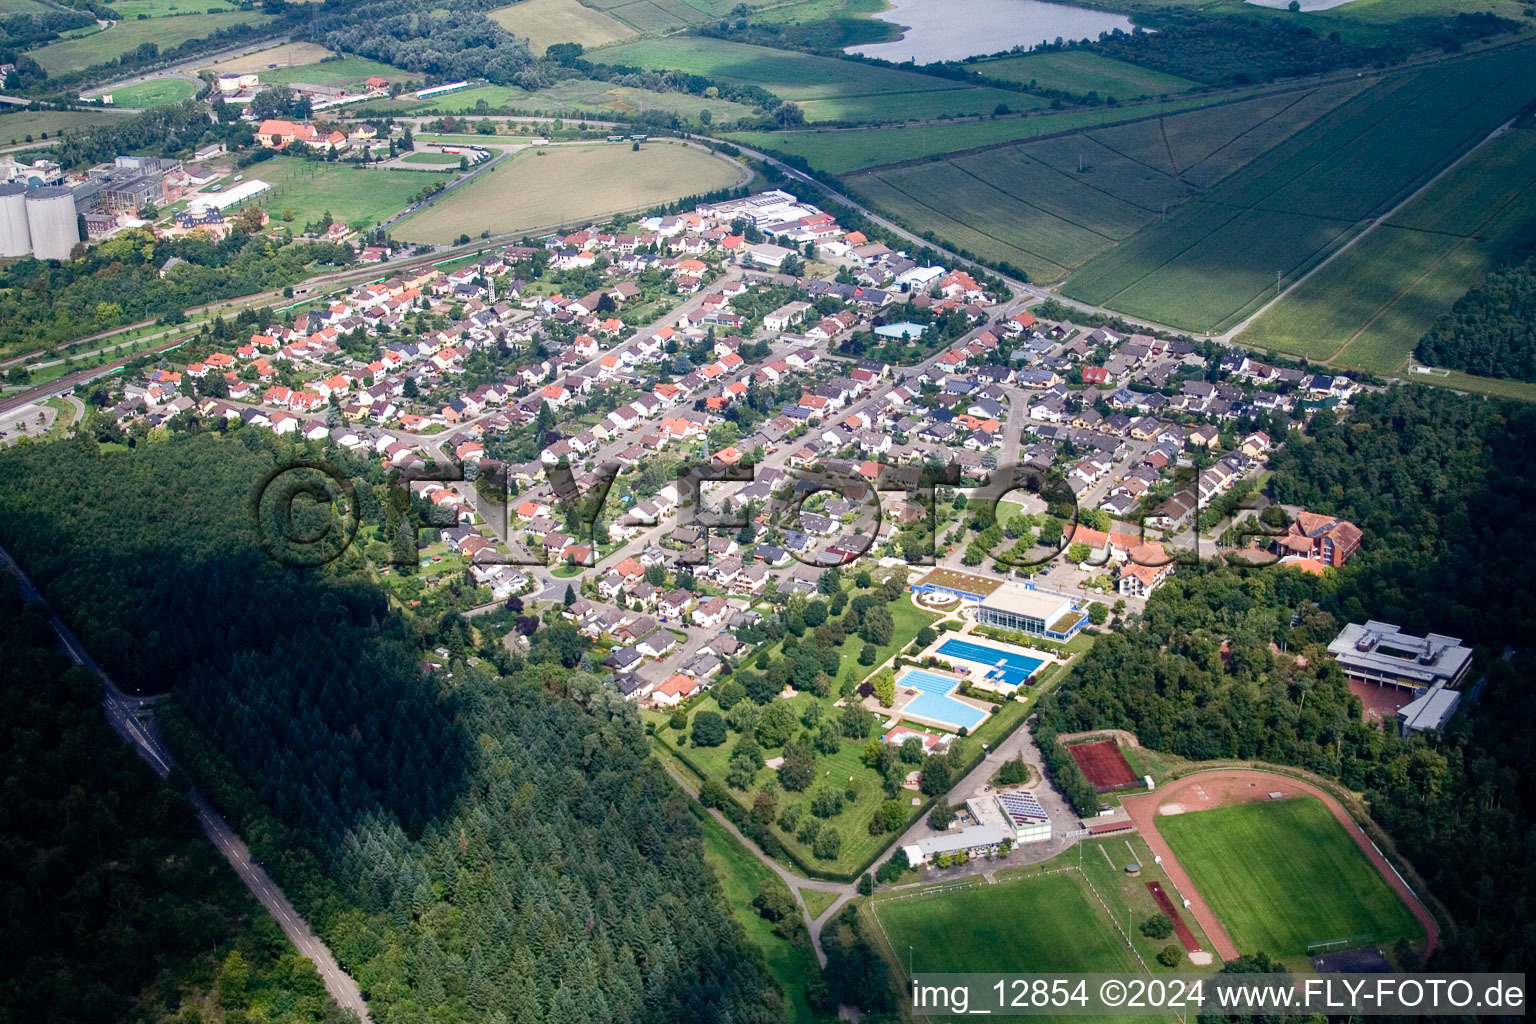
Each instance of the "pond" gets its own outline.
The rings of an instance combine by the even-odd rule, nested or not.
[[[1122,14],[1036,0],[890,0],[892,6],[874,17],[906,29],[898,40],[846,48],[848,53],[900,62],[914,60],[919,64],[960,59],[1007,50],[1016,46],[1033,47],[1044,41],[1092,39],[1117,28],[1128,32],[1132,30],[1132,21]]]

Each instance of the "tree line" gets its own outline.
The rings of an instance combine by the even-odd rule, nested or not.
[[[1471,289],[1432,324],[1419,343],[1414,356],[1426,365],[1460,370],[1482,376],[1536,381],[1536,255],[1526,255],[1492,271],[1481,284]]]

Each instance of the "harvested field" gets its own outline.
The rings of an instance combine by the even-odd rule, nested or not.
[[[596,144],[525,150],[396,226],[395,235],[412,241],[449,242],[464,234],[517,232],[586,221],[624,211],[641,209],[688,195],[712,191],[741,182],[736,166],[701,150],[675,143],[648,143],[637,153],[628,145]]]

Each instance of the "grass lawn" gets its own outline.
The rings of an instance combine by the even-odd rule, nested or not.
[[[192,98],[196,93],[198,87],[188,80],[177,78],[161,78],[114,89],[111,94],[114,106],[129,108],[148,108],[171,104]]]
[[[128,111],[121,111],[110,108],[96,108],[73,111],[51,110],[33,111],[18,108],[13,112],[0,111],[0,144],[7,145],[23,144],[29,135],[35,141],[78,132],[99,125],[116,123],[133,115]]]
[[[430,151],[411,152],[402,158],[402,162],[406,163],[439,166],[458,166],[463,154],[453,154]]]
[[[1432,375],[1404,374],[1405,379],[1430,386],[1444,387],[1474,394],[1480,394],[1529,402],[1536,402],[1536,384],[1512,379],[1476,376],[1459,371],[1437,371]]]
[[[111,29],[75,39],[59,41],[28,53],[46,72],[55,75],[104,63],[147,42],[155,43],[163,52],[188,40],[206,37],[215,30],[240,24],[266,24],[272,20],[270,16],[253,12],[231,11],[223,14],[193,14],[169,18],[153,18],[116,22]]]
[[[838,893],[800,887],[799,893],[805,905],[813,920],[818,918],[835,903]]]
[[[1308,944],[1368,934],[1372,944],[1386,946],[1401,938],[1420,939],[1423,931],[1406,907],[1321,802],[1311,797],[1246,804],[1159,818],[1158,827],[1240,950],[1292,957],[1305,955]]]
[[[644,208],[691,194],[708,192],[735,184],[741,177],[734,166],[711,154],[675,143],[647,143],[637,153],[628,145],[598,143],[580,146],[556,146],[523,151],[400,224],[394,235],[412,241],[443,242],[487,229],[495,233],[522,231],[588,221],[622,211]]]
[[[279,157],[250,167],[245,171],[248,180],[260,179],[273,185],[274,189],[257,197],[257,201],[277,220],[286,209],[293,212],[292,228],[299,231],[306,222],[318,221],[327,209],[334,219],[358,228],[377,224],[398,212],[432,179],[417,171],[376,169],[360,170],[355,166],[307,161],[295,158]]]
[[[809,945],[798,947],[774,934],[773,925],[761,917],[751,906],[760,884],[773,873],[711,816],[699,811],[705,858],[721,885],[727,905],[749,939],[763,952],[769,970],[786,993],[787,1021],[791,1024],[810,1024],[817,1019],[806,1002],[805,994],[808,983],[820,974],[816,958]]]
[[[1122,100],[1177,93],[1198,87],[1200,83],[1174,75],[1158,72],[1084,50],[1066,50],[979,62],[970,68],[985,77],[1027,84],[1033,82],[1042,89],[1058,90],[1081,96],[1095,90],[1102,99],[1113,97]]]

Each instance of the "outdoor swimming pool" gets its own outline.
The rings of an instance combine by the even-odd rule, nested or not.
[[[940,655],[964,660],[987,668],[989,674],[1009,685],[1016,686],[1024,685],[1037,670],[1045,664],[1046,660],[956,638],[950,638],[934,651]]]
[[[902,713],[940,726],[957,730],[963,726],[971,732],[986,719],[986,712],[949,696],[959,685],[956,680],[919,669],[909,669],[897,681],[898,688],[916,689],[920,693],[902,708]]]

